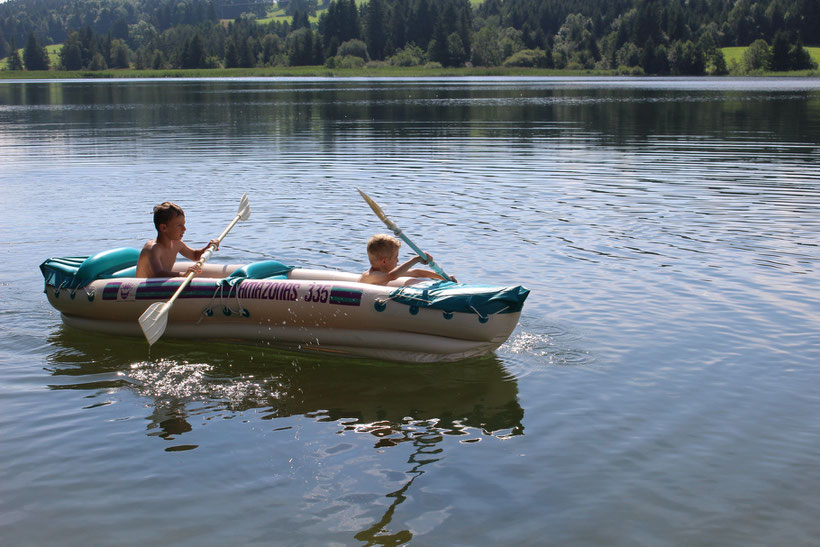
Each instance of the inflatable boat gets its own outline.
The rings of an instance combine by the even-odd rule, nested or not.
[[[452,361],[487,354],[505,342],[515,328],[529,290],[520,286],[502,287],[402,278],[384,286],[358,283],[359,274],[327,270],[296,268],[270,259],[245,265],[204,264],[202,276],[195,277],[183,291],[170,311],[165,337],[235,340],[409,362]],[[60,312],[65,325],[107,334],[143,336],[137,319],[153,303],[167,301],[183,283],[184,278],[135,278],[138,249],[124,248],[106,251],[90,257],[49,258],[40,267],[45,280],[45,292],[51,305]]]

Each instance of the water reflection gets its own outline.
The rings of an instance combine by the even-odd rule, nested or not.
[[[372,436],[374,449],[380,451],[404,445],[414,447],[400,487],[385,494],[391,502],[380,518],[354,537],[369,544],[404,543],[412,538],[410,530],[391,531],[390,523],[398,506],[407,499],[407,493],[426,466],[442,457],[445,436],[460,436],[462,443],[478,443],[484,437],[508,438],[524,434],[523,411],[518,401],[518,384],[495,356],[451,364],[419,365],[321,357],[219,343],[198,345],[173,341],[163,343],[160,354],[146,361],[147,348],[126,338],[96,336],[62,326],[48,339],[54,351],[46,358],[54,381],[48,388],[55,390],[88,390],[105,401],[86,408],[107,404],[118,390],[129,390],[149,402],[147,435],[169,441],[168,452],[180,452],[199,448],[183,441],[204,417],[235,415],[254,409],[257,419],[268,422],[297,415],[338,425],[339,431]]]
[[[61,327],[49,340],[55,350],[48,358],[53,377],[61,379],[51,389],[106,390],[128,388],[164,409],[152,423],[160,427],[172,416],[184,419],[187,405],[194,402],[206,404],[210,412],[241,412],[252,409],[262,409],[262,420],[302,415],[328,422],[338,422],[342,430],[368,433],[377,437],[376,448],[414,440],[405,434],[407,425],[423,420],[436,424],[435,429],[446,435],[469,435],[473,429],[485,435],[506,436],[523,434],[523,411],[517,402],[517,383],[496,357],[489,357],[465,361],[450,365],[411,365],[346,358],[313,357],[286,352],[222,344],[192,345],[179,342],[164,342],[163,355],[146,362],[146,348],[126,338],[101,337]],[[168,434],[178,435],[191,429],[183,426]],[[67,382],[65,377],[76,377],[79,382]]]
[[[363,128],[383,134],[386,139],[424,130],[429,137],[496,138],[501,136],[524,143],[539,143],[545,136],[571,136],[607,146],[641,141],[657,135],[707,135],[717,138],[767,134],[771,140],[820,143],[820,99],[815,85],[755,90],[712,87],[704,83],[701,88],[672,89],[634,79],[613,87],[605,80],[583,85],[568,85],[547,78],[490,83],[465,80],[419,85],[418,81],[362,82],[339,81],[290,82],[278,80],[249,81],[35,82],[0,85],[0,126],[30,126],[35,123],[63,124],[70,132],[74,126],[131,126],[131,130],[155,132],[162,127],[179,136],[201,137],[204,127],[210,135],[268,137],[322,135],[321,144],[335,152],[345,147],[338,137]],[[288,140],[277,141],[277,145],[287,146]]]

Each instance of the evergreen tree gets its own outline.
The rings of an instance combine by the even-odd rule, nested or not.
[[[810,54],[803,46],[802,41],[798,41],[796,45],[790,49],[789,53],[791,69],[794,70],[813,70],[818,68],[818,64],[812,59]]]
[[[7,65],[9,70],[14,71],[22,71],[24,68],[18,50],[16,46],[16,41],[13,35],[11,41],[10,49],[10,53],[7,60]]]
[[[202,68],[205,66],[205,55],[204,46],[200,35],[197,31],[193,36],[186,41],[182,57],[181,67],[185,69]]]
[[[161,51],[155,49],[151,62],[151,68],[155,70],[159,70],[166,67],[166,62],[165,57]]]
[[[124,41],[118,39],[113,41],[112,61],[111,68],[126,69],[130,67],[129,56],[130,58],[130,51]]]
[[[237,45],[239,52],[239,67],[248,68],[254,67],[256,63],[255,40],[251,37],[246,37],[244,40],[240,39]]]
[[[467,61],[468,57],[460,36],[457,32],[452,32],[447,38],[447,66],[462,66]]]
[[[44,47],[40,47],[34,35],[33,31],[29,31],[29,35],[27,41],[23,54],[23,59],[26,70],[48,70],[49,66],[49,60],[48,55]]]
[[[370,56],[374,59],[381,60],[385,59],[385,54],[387,42],[385,5],[382,0],[369,0],[365,10],[365,26],[366,30],[365,39]]]
[[[229,37],[226,42],[225,49],[225,53],[224,64],[226,68],[236,68],[240,66],[239,52],[234,39]]]
[[[93,59],[98,47],[96,38],[90,26],[87,26],[79,32],[79,42],[81,50],[82,64],[83,67],[87,67],[91,65]]]
[[[439,63],[443,66],[449,66],[449,58],[447,46],[447,36],[444,24],[442,21],[437,21],[432,38],[429,42],[428,52],[427,53],[430,60]]]
[[[355,0],[340,0],[331,2],[327,10],[321,17],[319,23],[319,30],[322,37],[322,44],[325,57],[335,55],[339,45],[352,39],[358,39],[362,38],[358,11],[355,4]]]
[[[79,35],[76,31],[72,31],[68,36],[60,52],[60,64],[64,70],[79,70],[83,68],[81,47],[79,41]]]
[[[775,36],[771,49],[771,59],[770,63],[772,71],[787,71],[791,69],[791,59],[789,54],[790,46],[786,33],[782,32],[778,32]]]
[[[314,43],[314,34],[310,29],[304,28],[299,28],[290,34],[287,40],[287,44],[289,63],[292,66],[300,66],[311,65],[317,62],[316,53],[317,47]]]

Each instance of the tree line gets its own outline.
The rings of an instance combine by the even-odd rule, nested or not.
[[[812,0],[487,0],[475,5],[466,0],[282,0],[290,18],[286,21],[260,22],[272,4],[253,0],[11,0],[0,5],[0,57],[10,56],[9,67],[18,66],[17,44],[25,44],[21,65],[27,69],[49,67],[43,44],[63,43],[58,65],[66,70],[117,68],[195,68],[320,65],[332,67],[361,66],[369,62],[406,66],[425,64],[445,66],[532,66],[548,68],[615,69],[635,74],[725,74],[729,69],[720,47],[751,44],[740,70],[795,70],[815,67],[803,44],[820,44],[820,1]]]

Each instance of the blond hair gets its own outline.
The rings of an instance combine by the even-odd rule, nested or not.
[[[394,250],[398,250],[402,244],[398,239],[386,234],[376,234],[369,239],[367,246],[368,257],[377,260],[383,258],[390,258]]]

